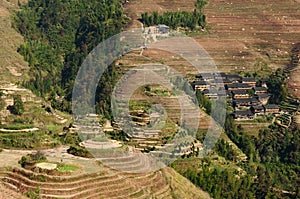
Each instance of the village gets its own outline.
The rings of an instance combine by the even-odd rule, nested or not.
[[[279,117],[279,116],[284,114],[288,116],[287,123],[289,124],[291,120],[291,116],[279,108],[281,107],[277,104],[270,104],[269,100],[272,94],[268,92],[267,78],[256,79],[251,77],[243,77],[239,75],[235,74],[217,73],[201,73],[203,74],[196,75],[192,85],[195,91],[200,90],[203,96],[211,100],[216,100],[225,97],[228,104],[233,110],[232,114],[235,120],[252,120],[262,115],[270,115]],[[277,123],[281,123],[278,120]]]

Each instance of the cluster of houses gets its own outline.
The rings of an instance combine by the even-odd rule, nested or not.
[[[268,79],[263,78],[258,81],[254,78],[248,77],[242,77],[236,74],[216,73],[204,73],[197,75],[195,81],[192,83],[194,90],[200,90],[203,95],[208,98],[212,100],[216,100],[223,97],[227,97],[227,100],[234,109],[235,110],[233,114],[235,119],[239,120],[246,119],[253,119],[259,115],[268,114],[278,114],[280,110],[278,106],[274,104],[268,104],[269,99],[271,95],[268,91],[266,81],[267,83]]]

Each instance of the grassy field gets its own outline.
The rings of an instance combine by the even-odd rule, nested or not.
[[[58,171],[75,171],[80,169],[78,166],[74,165],[59,165],[57,168]]]

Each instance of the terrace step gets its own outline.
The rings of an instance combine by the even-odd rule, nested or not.
[[[70,179],[71,181],[72,177],[66,178],[62,178],[59,183],[57,179],[53,182],[42,182],[31,180],[21,174],[27,175],[32,172],[24,172],[22,173],[22,169],[14,169],[15,172],[5,171],[1,172],[0,176],[2,177],[5,184],[13,189],[19,190],[19,188],[23,190],[35,190],[39,186],[42,192],[41,196],[44,198],[66,198],[70,199],[85,198],[98,198],[101,196],[107,198],[127,198],[143,190],[153,189],[157,190],[157,188],[165,187],[166,183],[162,175],[161,171],[141,175],[139,174],[125,174],[115,173],[111,175],[90,177],[89,175],[78,177],[73,177],[77,179],[77,180],[71,182],[60,182],[66,180]],[[144,190],[143,193],[144,196]]]

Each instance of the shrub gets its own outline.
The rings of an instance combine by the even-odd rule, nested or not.
[[[93,157],[88,150],[80,146],[75,145],[71,145],[69,149],[67,151],[68,153],[73,155],[82,157],[91,158]]]
[[[8,106],[7,108],[12,114],[17,115],[22,115],[24,111],[24,107],[21,97],[21,95],[15,95],[13,96],[14,104],[12,106]]]
[[[25,167],[29,166],[33,166],[36,163],[41,162],[45,162],[47,159],[41,151],[37,151],[39,152],[33,154],[29,154],[25,156],[22,156],[21,160],[19,162],[20,165],[25,168]]]

